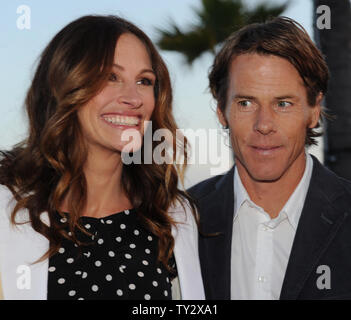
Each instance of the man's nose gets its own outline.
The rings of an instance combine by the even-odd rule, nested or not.
[[[254,130],[264,135],[268,135],[276,130],[275,125],[275,119],[274,110],[269,106],[260,106],[257,111],[256,117],[254,125]]]

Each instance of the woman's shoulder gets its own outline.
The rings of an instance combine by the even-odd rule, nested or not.
[[[1,229],[4,225],[6,225],[12,211],[13,205],[15,203],[13,195],[9,188],[4,185],[0,184],[0,225]]]
[[[14,199],[13,195],[9,188],[7,186],[0,184],[0,207],[2,208],[7,206],[10,202],[10,201]]]

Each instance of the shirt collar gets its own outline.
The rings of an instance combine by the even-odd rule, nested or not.
[[[306,152],[306,165],[305,169],[304,174],[298,185],[286,203],[281,211],[286,213],[290,222],[296,231],[302,211],[309,186],[312,174],[313,166],[313,161],[311,156]]]
[[[309,185],[311,178],[313,166],[313,161],[310,155],[306,151],[306,165],[304,173],[302,178],[299,183],[279,214],[279,216],[283,214],[284,215],[286,214],[288,218],[290,223],[296,231],[301,214],[303,208]],[[234,219],[237,217],[237,213],[242,204],[246,201],[257,207],[251,200],[245,188],[242,183],[241,179],[238,173],[237,167],[235,167],[234,178]]]
[[[251,200],[245,188],[242,183],[240,176],[239,177],[237,166],[235,166],[234,179],[234,218],[238,217],[237,216],[237,212],[242,205],[245,201],[251,201]]]

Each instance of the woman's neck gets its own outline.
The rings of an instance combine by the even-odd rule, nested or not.
[[[89,154],[83,169],[87,186],[86,206],[82,213],[82,216],[89,216],[99,218],[128,209],[132,207],[131,203],[123,188],[121,180],[122,176],[123,165],[120,153],[116,152],[109,152],[101,153],[95,152]],[[65,203],[64,207],[66,208],[68,203]]]

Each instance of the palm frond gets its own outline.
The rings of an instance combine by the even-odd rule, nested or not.
[[[201,6],[197,8],[192,7],[195,17],[195,22],[189,26],[187,31],[182,31],[178,25],[172,20],[166,29],[157,28],[156,30],[159,35],[159,39],[156,44],[163,50],[174,51],[179,52],[184,55],[188,64],[192,64],[194,60],[201,56],[205,52],[209,51],[215,53],[216,46],[221,43],[233,32],[239,29],[249,23],[264,21],[271,17],[281,15],[287,7],[290,1],[288,0],[284,5],[274,5],[267,3],[260,4],[253,9],[246,8],[241,0],[201,0]]]
[[[274,17],[279,16],[287,9],[291,1],[287,1],[287,2],[281,5],[275,5],[268,3],[262,3],[258,5],[258,6],[251,10],[246,11],[243,13],[245,17],[245,24],[257,23],[261,23],[266,21]]]
[[[209,42],[210,37],[202,32],[202,30],[196,30],[196,29],[183,33],[178,27],[178,26],[173,23],[165,30],[160,29],[156,29],[160,35],[160,38],[157,44],[162,50],[174,51],[182,53],[186,59],[186,60],[189,65],[204,52],[208,50],[210,46]]]

